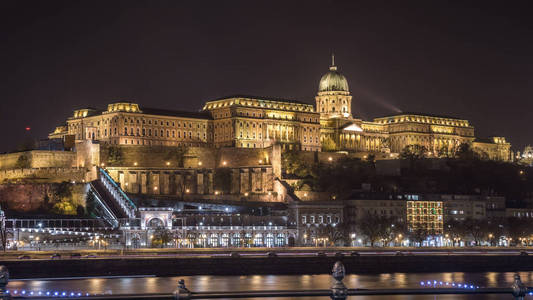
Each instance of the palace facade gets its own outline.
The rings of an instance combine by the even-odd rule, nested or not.
[[[341,151],[370,153],[386,153],[393,157],[408,145],[419,145],[428,150],[427,155],[435,157],[448,156],[461,144],[466,143],[486,158],[497,160],[511,160],[510,144],[502,137],[493,137],[486,139],[476,139],[473,126],[466,119],[417,113],[403,113],[376,118],[372,121],[365,121],[352,115],[352,98],[347,80],[333,63],[320,80],[315,106],[302,102],[291,100],[238,95],[207,101],[201,112],[188,112],[148,108],[129,102],[120,102],[109,104],[106,110],[87,108],[74,111],[73,116],[67,119],[66,125],[57,127],[49,138],[81,142],[85,140],[97,140],[103,143],[119,145],[151,145],[207,147],[265,148],[275,144],[281,144],[283,149],[292,149],[306,151]]]

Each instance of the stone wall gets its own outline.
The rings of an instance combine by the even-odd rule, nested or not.
[[[177,148],[169,146],[151,146],[129,145],[120,145],[112,147],[118,147],[122,155],[122,162],[118,164],[112,166],[133,167],[164,168],[172,167],[199,168],[236,167],[266,165],[270,165],[272,154],[272,148],[260,149],[226,148],[187,147],[183,157],[183,165],[179,166],[172,154]],[[108,166],[109,156],[109,145],[101,145],[100,158],[100,162]]]
[[[30,212],[39,210],[45,203],[45,196],[48,195],[48,200],[54,202],[54,192],[58,185],[53,183],[47,183],[45,184],[0,184],[0,204],[3,209],[20,212]],[[72,199],[67,199],[76,205],[85,206],[85,201],[87,190],[87,184],[72,184]]]
[[[54,166],[49,168],[28,168],[20,169],[0,170],[0,183],[4,182],[24,180],[29,181],[55,182],[72,181],[81,182],[85,180],[86,170],[81,168],[63,167],[55,168]]]
[[[17,162],[21,156],[26,156],[28,159],[28,165],[25,167],[34,168],[65,167],[71,167],[75,165],[76,153],[68,151],[58,151],[36,150],[28,151],[5,154],[0,154],[0,170],[13,169],[17,168]]]

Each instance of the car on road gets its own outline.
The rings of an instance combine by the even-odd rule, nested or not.
[[[95,258],[98,256],[94,254],[88,254],[83,257],[85,258]]]
[[[51,255],[50,258],[51,259],[61,259],[61,254],[57,253],[55,253]]]
[[[341,258],[345,256],[344,253],[340,252],[336,252],[334,256],[337,258]]]
[[[70,256],[71,260],[73,258],[81,258],[81,254],[79,253],[72,253]]]
[[[352,251],[350,254],[350,256],[355,257],[356,256],[360,256],[360,253],[356,251]]]
[[[236,252],[232,252],[230,255],[230,257],[235,258],[239,258],[241,255],[240,254]]]
[[[527,251],[521,251],[520,254],[520,256],[528,256],[529,255]]]
[[[22,255],[18,256],[18,259],[30,259],[32,258],[28,255]]]
[[[316,256],[321,257],[326,257],[327,256],[326,253],[322,252],[318,252],[317,251]]]
[[[279,255],[275,252],[268,252],[267,255],[269,257],[276,257]]]

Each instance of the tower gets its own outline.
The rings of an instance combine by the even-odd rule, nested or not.
[[[351,101],[352,97],[350,94],[348,84],[346,78],[341,73],[337,71],[337,67],[334,60],[334,56],[332,53],[332,61],[328,72],[321,77],[319,84],[318,93],[315,98],[316,102],[316,109],[320,114],[320,119],[341,118],[351,118]]]

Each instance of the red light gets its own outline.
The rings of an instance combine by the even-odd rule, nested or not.
[[[30,127],[26,127],[25,129],[26,131],[30,131],[31,128]]]

